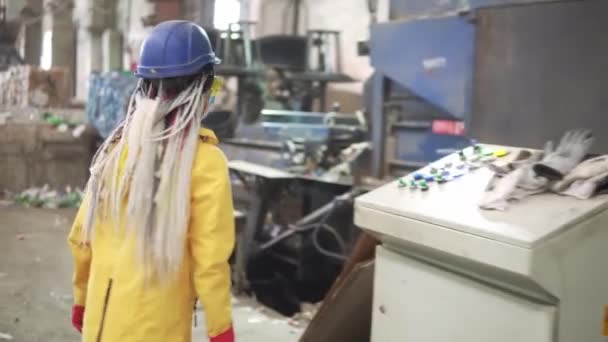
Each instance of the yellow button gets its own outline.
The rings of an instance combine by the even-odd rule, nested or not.
[[[494,156],[499,157],[503,157],[509,154],[509,152],[508,151],[503,149],[499,149],[494,152]]]

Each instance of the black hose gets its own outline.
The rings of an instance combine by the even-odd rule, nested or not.
[[[322,247],[318,240],[318,234],[321,229],[325,229],[333,235],[336,240],[337,244],[341,247],[341,252],[344,253],[345,251],[345,243],[334,228],[330,226],[326,223],[330,216],[337,207],[338,200],[334,200],[330,209],[322,219],[313,232],[312,239],[313,244],[316,249],[322,254],[328,257],[342,261],[346,260],[346,257],[342,254],[338,254],[328,250]]]
[[[328,257],[342,261],[346,261],[346,255],[342,254],[335,253],[326,249],[322,247],[318,240],[318,233],[321,229],[325,229],[333,235],[341,249],[344,253],[344,242],[337,232],[334,228],[328,225],[324,224],[319,226],[314,230],[312,238],[313,244],[318,251],[322,254]]]
[[[276,237],[266,242],[259,247],[260,250],[264,250],[269,248],[298,232],[302,232],[316,228],[316,224],[310,224],[308,225],[300,226],[294,225],[290,225],[288,230],[280,234]]]
[[[340,235],[336,229],[328,224],[323,225],[319,228],[322,228],[329,232],[334,238],[338,246],[339,250],[342,254],[346,252],[346,244],[344,240]]]
[[[334,238],[341,253],[346,253],[346,243],[335,228],[326,223],[338,205],[336,204],[342,201],[342,199],[332,201],[328,210],[318,223],[312,223],[304,225],[289,225],[289,229],[278,236],[260,246],[259,249],[264,250],[273,246],[296,233],[310,230],[313,229],[312,238],[313,245],[318,252],[328,257],[342,261],[346,260],[346,256],[343,254],[339,254],[328,250],[323,247],[318,240],[318,234],[321,229],[323,229],[330,233]]]

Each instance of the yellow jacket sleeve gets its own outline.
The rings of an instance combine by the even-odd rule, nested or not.
[[[219,148],[213,144],[200,142],[196,154],[192,172],[191,195],[191,212],[189,232],[189,243],[193,262],[194,284],[198,296],[204,308],[208,335],[213,338],[224,333],[232,328],[231,305],[231,285],[229,259],[235,244],[235,234],[233,206],[229,174],[226,158]]]
[[[73,256],[74,266],[73,280],[74,304],[84,306],[86,301],[87,290],[91,260],[92,256],[90,245],[81,243],[81,233],[88,201],[84,200],[79,209],[68,237],[68,242]]]

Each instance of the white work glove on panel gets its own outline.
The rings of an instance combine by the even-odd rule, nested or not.
[[[537,175],[544,177],[552,181],[556,181],[560,180],[572,170],[576,166],[581,162],[589,150],[593,142],[593,137],[590,131],[586,130],[574,130],[566,133],[555,150],[553,150],[553,142],[548,142],[545,147],[545,151],[543,159],[532,167]]]
[[[517,156],[515,161],[504,166],[492,165],[488,166],[495,174],[490,181],[482,199],[479,203],[479,208],[487,210],[506,210],[510,201],[520,200],[531,195],[544,192],[549,188],[549,182],[546,178],[536,176],[533,170],[533,165],[539,161],[543,155],[542,153],[532,153],[528,151],[521,151]]]
[[[604,155],[584,161],[576,167],[560,181],[556,183],[552,186],[552,190],[560,194],[566,195],[581,199],[588,199],[602,189],[606,187],[608,180],[608,156]]]

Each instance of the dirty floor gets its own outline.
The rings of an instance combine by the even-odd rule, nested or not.
[[[75,210],[65,210],[31,209],[9,206],[0,206],[0,341],[10,340],[18,342],[79,342],[79,336],[71,327],[70,318],[72,301],[71,290],[71,259],[66,243],[66,238]],[[259,306],[247,299],[234,299],[234,317],[237,340],[241,342],[265,342],[269,341],[296,342],[303,331],[302,327]],[[194,341],[205,341],[205,326],[194,327]],[[199,321],[203,323],[202,313],[198,313]]]

